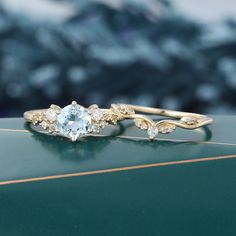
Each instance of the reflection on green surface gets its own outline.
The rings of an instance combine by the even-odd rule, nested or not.
[[[65,178],[0,186],[0,235],[23,236],[40,235],[61,236],[92,236],[96,235],[107,236],[158,235],[169,236],[230,235],[235,236],[236,193],[235,188],[236,184],[235,180],[236,158],[225,160],[185,164],[90,175],[70,178]],[[32,132],[12,132],[2,131],[0,135],[0,181],[74,173],[156,163],[169,162],[236,154],[236,146],[198,142],[203,137],[193,132],[185,131],[175,133],[175,139],[188,138],[192,133],[194,142],[160,141],[151,142],[147,140],[126,139],[115,137],[89,137],[79,142],[73,143],[63,137],[54,137]],[[227,129],[227,124],[219,119],[216,126],[211,127],[213,135],[211,141],[231,142],[234,125]],[[1,127],[9,128],[22,129],[24,123],[21,118],[12,122],[0,123]],[[130,132],[136,132],[131,128]]]

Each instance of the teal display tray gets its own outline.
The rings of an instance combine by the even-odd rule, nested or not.
[[[125,131],[118,137],[90,137],[80,142],[72,143],[67,139],[48,136],[29,131],[22,118],[10,119],[0,119],[0,235],[22,236],[33,235],[62,235],[97,236],[156,235],[187,236],[204,235],[235,235],[236,195],[236,125],[236,116],[214,116],[215,122],[205,131],[200,129],[195,132],[187,130],[178,130],[172,134],[158,136],[158,140],[151,142],[147,139],[146,133],[132,127],[130,123],[124,123]]]

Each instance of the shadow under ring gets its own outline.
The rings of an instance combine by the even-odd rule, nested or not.
[[[120,122],[115,125],[111,125],[107,126],[104,130],[104,134],[88,134],[81,137],[78,139],[82,139],[88,137],[112,137],[119,136],[123,134],[125,130],[125,126]],[[44,130],[41,126],[35,125],[30,122],[25,122],[24,128],[28,130],[35,134],[40,134],[57,137],[63,137],[68,138],[64,136],[63,135],[57,134],[56,135]]]

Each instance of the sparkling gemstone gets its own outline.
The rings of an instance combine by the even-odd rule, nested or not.
[[[37,115],[35,115],[32,117],[32,121],[34,125],[38,123],[39,120]]]
[[[148,124],[146,122],[142,122],[141,126],[140,127],[141,129],[146,130],[148,128]]]
[[[148,124],[146,122],[139,119],[135,119],[134,121],[136,126],[144,130],[148,129]]]
[[[158,134],[158,130],[157,127],[154,127],[152,126],[148,128],[148,132],[147,130],[150,139],[154,139],[157,135]]]
[[[192,117],[184,117],[180,119],[182,120],[181,121],[189,125],[193,125],[197,123],[197,119],[196,119]]]
[[[49,127],[49,132],[53,133],[57,131],[57,126],[54,122],[53,124],[50,124]]]
[[[50,121],[52,122],[56,120],[57,119],[57,115],[55,111],[51,108],[49,108],[46,112],[46,118]]]
[[[43,122],[42,120],[41,125],[43,128],[43,129],[47,129],[48,125],[48,123],[44,121]]]
[[[101,120],[101,119],[103,115],[103,111],[99,109],[94,109],[92,112],[91,116],[93,120],[97,121]]]
[[[61,112],[57,117],[57,124],[59,131],[62,135],[70,138],[74,141],[79,137],[80,137],[87,134],[88,132],[89,126],[91,122],[91,118],[85,108],[77,104],[73,105],[69,105],[65,107],[61,110]]]
[[[171,124],[163,124],[158,128],[159,130],[159,132],[164,134],[167,133],[173,132],[175,129],[176,128],[175,125]]]
[[[93,132],[98,133],[99,133],[100,129],[99,125],[92,125],[92,127],[91,127]]]

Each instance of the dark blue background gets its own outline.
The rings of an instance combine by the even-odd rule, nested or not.
[[[5,0],[0,4],[0,117],[21,116],[25,110],[48,107],[52,102],[63,106],[74,100],[85,106],[96,103],[100,106],[108,106],[112,103],[122,102],[204,113],[235,113],[236,98],[236,20],[229,14],[219,15],[217,20],[207,20],[207,13],[218,10],[205,1],[207,9],[202,9],[203,20],[182,11],[176,2],[148,0],[130,1],[66,1],[36,0],[25,3],[27,1]],[[195,1],[189,1],[189,7],[195,9],[192,5]],[[230,1],[226,0],[225,9]]]

